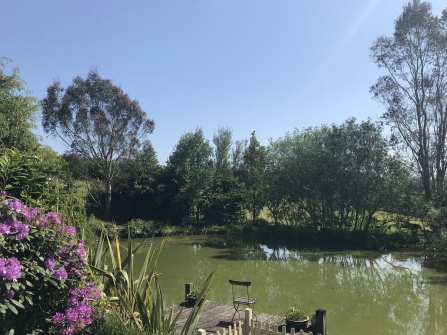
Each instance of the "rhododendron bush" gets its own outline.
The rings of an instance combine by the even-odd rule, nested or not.
[[[76,334],[96,319],[102,319],[102,314],[93,305],[100,295],[99,290],[87,280],[87,268],[84,262],[85,252],[83,241],[75,239],[75,228],[64,224],[57,212],[42,213],[39,208],[29,208],[16,199],[7,197],[3,190],[0,195],[0,334],[9,334],[13,330],[13,334]]]

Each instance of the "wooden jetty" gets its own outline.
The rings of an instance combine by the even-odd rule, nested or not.
[[[222,331],[230,326],[235,329],[234,325],[241,321],[244,323],[246,316],[245,311],[241,311],[239,315],[236,313],[233,322],[232,319],[236,309],[233,306],[221,304],[213,301],[205,300],[202,312],[198,323],[197,328],[206,331],[207,334],[227,333]],[[280,333],[283,335],[290,334],[299,334],[299,331],[295,332],[290,327],[286,327],[286,322],[284,317],[261,313],[254,310],[252,318],[257,325],[265,329],[267,324],[271,330],[268,332],[259,332],[260,335],[268,335]],[[319,334],[326,335],[326,310],[316,310],[316,325],[311,326],[306,330],[304,334],[316,335]],[[193,306],[186,301],[174,306],[174,314],[181,313],[177,323],[177,328],[179,332],[186,322],[192,310]],[[189,287],[184,289],[189,292]],[[251,319],[247,324],[252,324]],[[244,331],[242,335],[247,335]],[[251,309],[250,311],[250,319],[251,317]],[[285,329],[283,331],[283,325]]]

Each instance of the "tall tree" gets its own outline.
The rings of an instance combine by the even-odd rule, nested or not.
[[[381,68],[387,69],[388,74],[380,77],[371,88],[373,95],[386,107],[386,111],[383,115],[384,120],[392,127],[394,139],[402,144],[408,150],[414,167],[421,177],[426,199],[440,204],[445,197],[444,184],[447,166],[446,146],[447,124],[447,7],[443,12],[441,19],[432,14],[432,6],[428,3],[414,0],[403,7],[403,12],[395,22],[395,30],[392,37],[381,36],[372,44],[370,58]]]
[[[74,78],[72,84],[65,90],[57,80],[47,90],[47,94],[43,101],[42,123],[45,132],[58,137],[75,153],[92,161],[102,172],[105,189],[105,196],[104,213],[106,217],[110,217],[110,209],[112,190],[112,182],[116,172],[114,168],[116,163],[136,153],[141,144],[141,139],[153,132],[155,125],[154,121],[148,118],[146,114],[141,108],[137,100],[133,100],[117,86],[113,85],[110,80],[101,78],[96,71],[90,71],[85,79],[78,77]]]
[[[31,96],[29,91],[25,88],[25,82],[19,76],[19,68],[14,68],[12,74],[8,75],[4,73],[5,63],[9,62],[8,59],[0,57],[0,146],[0,150],[6,148],[10,148],[14,147],[22,151],[25,151],[37,148],[38,144],[37,137],[31,131],[34,126],[33,122],[39,106],[37,99]]]
[[[265,170],[266,168],[266,150],[257,139],[254,130],[250,139],[249,144],[244,153],[242,168],[242,179],[245,183],[245,187],[247,206],[251,213],[253,222],[256,221],[265,203],[263,191]]]
[[[217,132],[213,136],[213,142],[215,146],[214,159],[215,157],[215,168],[218,173],[222,173],[230,167],[230,150],[232,143],[232,132],[231,128],[227,127],[219,127]]]
[[[208,141],[204,137],[203,130],[198,127],[194,133],[190,132],[183,134],[168,159],[167,164],[167,168],[172,173],[175,183],[178,188],[177,202],[185,207],[188,215],[194,215],[199,219],[201,212],[201,207],[204,201],[207,196],[207,192],[212,182],[213,169],[211,157],[212,153],[212,149]]]

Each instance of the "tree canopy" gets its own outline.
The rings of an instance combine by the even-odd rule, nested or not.
[[[45,132],[58,137],[75,153],[92,161],[102,173],[105,187],[104,214],[110,217],[110,209],[112,189],[112,179],[116,176],[115,164],[135,154],[141,145],[141,140],[148,134],[152,133],[155,127],[154,121],[148,118],[137,100],[133,100],[119,87],[115,85],[108,79],[101,78],[97,71],[90,71],[85,79],[78,77],[74,78],[72,83],[65,90],[57,80],[47,88],[47,94],[42,103],[42,124]]]
[[[11,76],[4,73],[5,65],[9,60],[5,58],[0,58],[0,146],[0,150],[14,147],[22,151],[34,149],[38,146],[38,142],[37,138],[31,131],[34,126],[33,122],[39,106],[37,99],[31,96],[29,91],[25,88],[25,82],[19,76],[19,68],[14,68]]]
[[[380,77],[371,88],[371,92],[386,108],[383,118],[393,129],[393,139],[409,152],[408,166],[420,175],[426,198],[440,204],[445,197],[444,184],[447,166],[446,146],[447,124],[447,7],[440,18],[432,14],[432,8],[430,3],[413,0],[403,7],[403,12],[395,22],[395,28],[393,36],[381,36],[372,44],[370,57],[380,68],[384,68],[387,74]]]
[[[194,133],[190,132],[183,134],[169,157],[167,163],[167,169],[171,171],[174,181],[178,188],[178,193],[176,200],[179,205],[183,204],[189,215],[194,215],[198,218],[200,214],[205,194],[211,183],[213,171],[213,166],[211,157],[212,153],[212,149],[209,143],[204,137],[203,130],[198,127]]]

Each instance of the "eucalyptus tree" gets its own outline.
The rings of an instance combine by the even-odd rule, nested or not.
[[[387,74],[380,77],[371,88],[374,97],[380,101],[386,109],[383,118],[393,131],[393,139],[401,144],[409,153],[409,165],[420,175],[426,200],[434,200],[439,205],[445,197],[444,185],[447,166],[446,150],[447,120],[447,7],[440,18],[432,14],[431,4],[414,0],[404,6],[402,14],[396,19],[393,37],[381,36],[372,44],[370,57],[380,68],[384,68]]]
[[[37,99],[30,95],[30,93],[26,88],[25,83],[19,76],[19,68],[14,68],[11,75],[7,75],[4,71],[6,63],[10,61],[9,59],[0,57],[0,146],[0,150],[14,147],[22,151],[32,150],[38,148],[38,138],[32,133],[31,129],[35,127],[33,123],[39,106]]]
[[[127,159],[136,153],[141,144],[141,140],[148,134],[152,133],[155,127],[154,121],[148,118],[137,100],[133,100],[119,87],[113,84],[111,80],[101,78],[97,71],[90,71],[85,79],[78,77],[74,78],[72,83],[65,90],[57,80],[47,88],[47,94],[42,103],[42,124],[45,132],[59,138],[68,146],[70,151],[90,160],[101,171],[105,189],[104,213],[106,217],[110,217],[112,190],[112,182],[116,175],[115,166],[117,162]]]
[[[168,159],[166,165],[177,187],[176,203],[181,206],[185,206],[186,214],[200,218],[201,208],[208,195],[207,193],[211,185],[213,173],[212,148],[209,143],[204,137],[202,128],[197,128],[194,132],[190,132],[183,134]]]

